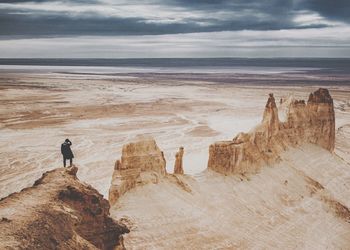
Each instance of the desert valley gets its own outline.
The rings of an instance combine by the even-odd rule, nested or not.
[[[260,249],[313,250],[350,250],[350,1],[314,0],[185,0],[3,0],[0,6],[0,250],[178,250],[256,250]]]
[[[181,73],[134,73],[102,74],[94,73],[3,70],[0,79],[1,122],[0,147],[1,162],[0,167],[0,214],[1,218],[0,248],[123,249],[347,249],[350,245],[350,89],[347,76],[328,76],[310,72],[282,72],[247,74],[239,73],[201,74]],[[73,142],[74,162],[75,167],[63,169],[59,146],[67,137]]]

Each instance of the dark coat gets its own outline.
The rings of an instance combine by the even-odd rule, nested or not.
[[[64,158],[69,159],[75,158],[74,157],[73,153],[70,147],[73,144],[70,142],[64,142],[61,146],[61,152],[64,157]]]

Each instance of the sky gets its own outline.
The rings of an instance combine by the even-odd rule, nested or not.
[[[146,0],[8,0],[0,1],[0,58],[131,58],[188,57],[350,57],[350,0],[344,0]]]

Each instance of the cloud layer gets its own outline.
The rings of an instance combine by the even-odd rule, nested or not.
[[[344,1],[336,0],[329,4],[329,0],[238,0],[231,1],[225,0],[210,1],[206,0],[122,0],[116,1],[100,0],[56,1],[34,0],[27,1],[23,0],[0,1],[0,36],[40,36],[85,35],[144,35],[167,34],[221,31],[252,30],[268,30],[318,28],[336,25],[340,22],[350,21],[349,14],[350,3]]]
[[[235,31],[161,35],[133,36],[87,36],[55,38],[0,40],[0,47],[6,48],[0,56],[4,58],[15,57],[19,58],[24,57],[30,58],[35,57],[68,58],[145,58],[168,57],[286,57],[350,57],[350,28],[325,28],[321,29],[266,31]]]
[[[271,54],[277,56],[338,56],[349,56],[348,49],[350,45],[349,31],[350,23],[350,1],[343,0],[206,0],[56,0],[6,0],[0,2],[0,57],[112,57],[146,57],[201,56],[267,56]]]

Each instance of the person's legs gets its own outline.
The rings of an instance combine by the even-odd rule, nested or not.
[[[73,158],[70,158],[70,167],[72,167],[72,164]]]
[[[63,166],[66,167],[66,159],[63,155]]]

